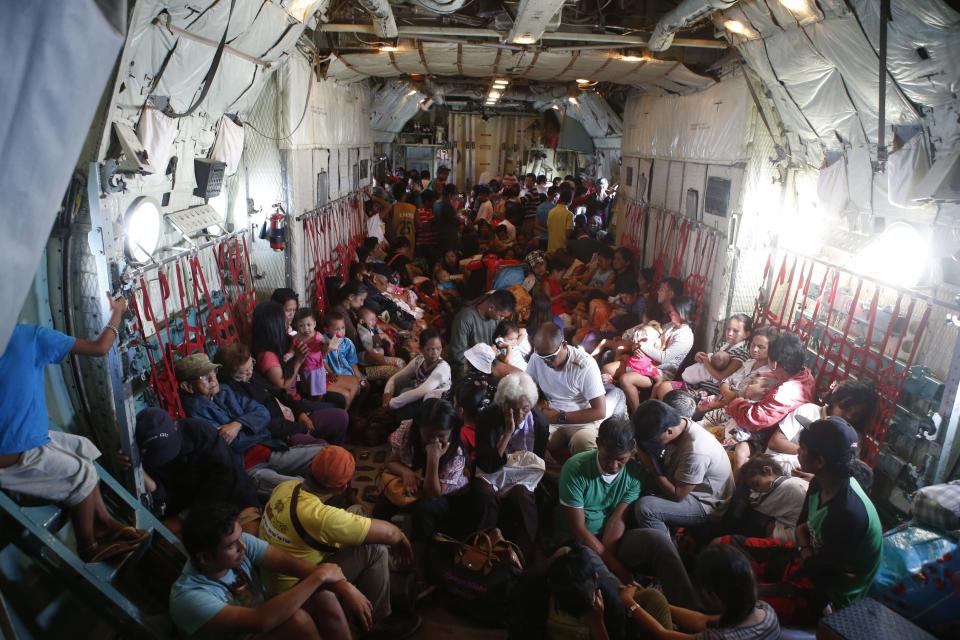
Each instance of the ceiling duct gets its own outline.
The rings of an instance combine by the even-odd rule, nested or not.
[[[456,12],[464,6],[467,0],[414,0],[417,4],[435,13],[448,14]]]
[[[371,16],[376,34],[381,37],[388,38],[395,38],[399,35],[394,15],[388,0],[360,0],[360,3]]]
[[[735,4],[737,0],[684,0],[677,7],[666,14],[660,19],[650,37],[647,46],[650,51],[666,51],[673,43],[675,32],[696,22],[716,10],[726,9]]]
[[[516,18],[508,36],[508,42],[524,45],[533,44],[540,40],[544,32],[560,11],[565,0],[521,0],[517,11]]]

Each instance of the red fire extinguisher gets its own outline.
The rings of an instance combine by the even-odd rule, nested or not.
[[[285,238],[286,216],[281,203],[274,204],[274,213],[269,216],[269,240],[271,249],[278,252],[284,251],[285,247]]]

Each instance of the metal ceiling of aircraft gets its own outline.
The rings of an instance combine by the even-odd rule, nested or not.
[[[371,77],[393,77],[415,74],[456,77],[488,78],[497,77],[544,83],[572,83],[579,79],[586,79],[592,82],[608,82],[648,89],[657,89],[676,94],[686,94],[702,90],[714,84],[713,79],[695,73],[680,62],[645,58],[641,61],[625,61],[621,56],[604,51],[580,50],[559,52],[543,51],[538,52],[509,50],[477,45],[402,40],[397,52],[349,53],[334,57],[327,76],[343,82],[359,81]]]

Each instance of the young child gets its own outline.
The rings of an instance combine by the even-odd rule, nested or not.
[[[393,356],[394,348],[392,341],[380,331],[377,314],[369,307],[361,307],[358,313],[357,329],[361,350],[360,362],[366,367],[365,372],[368,379],[380,380],[388,378],[405,365],[404,359]]]
[[[327,370],[327,385],[329,390],[345,396],[347,408],[349,408],[359,391],[367,386],[366,379],[360,371],[358,366],[359,362],[355,345],[345,334],[345,319],[339,312],[331,311],[324,316],[324,326],[327,348],[325,359]]]
[[[308,348],[308,352],[300,368],[298,386],[298,390],[303,396],[315,401],[327,394],[327,374],[325,364],[324,340],[322,335],[316,331],[317,323],[317,317],[312,308],[304,307],[297,310],[294,321],[297,331],[297,336],[293,342],[293,348],[297,349],[300,344],[305,344]]]
[[[624,373],[634,372],[654,378],[660,377],[660,373],[651,359],[640,350],[640,345],[645,343],[657,349],[661,348],[662,338],[662,327],[656,320],[649,320],[644,323],[631,328],[624,332],[620,339],[605,339],[599,344],[591,355],[599,358],[607,350],[614,350],[615,360],[604,366],[602,378],[605,383],[611,383],[618,380]]]
[[[750,509],[768,519],[762,536],[784,541],[795,541],[795,528],[803,506],[809,483],[804,479],[790,476],[772,457],[766,454],[757,454],[746,461],[740,470],[740,480],[751,492],[749,500]]]

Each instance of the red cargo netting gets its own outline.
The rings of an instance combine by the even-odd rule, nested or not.
[[[338,275],[344,284],[349,278],[349,267],[356,259],[357,249],[363,243],[365,230],[362,201],[359,193],[330,203],[301,217],[304,228],[307,250],[304,255],[307,286],[312,306],[320,313],[324,313],[330,303],[325,281],[329,276]]]
[[[879,396],[878,410],[864,440],[864,459],[871,465],[875,464],[905,380],[918,352],[932,309],[932,304],[907,290],[883,284],[811,258],[781,250],[769,255],[764,272],[764,285],[757,298],[753,320],[757,325],[768,324],[796,333],[816,355],[811,370],[817,381],[818,393],[825,394],[833,384],[849,377],[873,382]]]
[[[184,417],[173,367],[176,358],[207,351],[208,347],[218,347],[239,340],[243,326],[237,322],[242,317],[247,323],[245,331],[249,332],[249,322],[256,300],[246,240],[234,234],[215,241],[201,249],[212,253],[205,262],[198,253],[185,253],[169,259],[156,268],[156,285],[159,290],[162,324],[158,320],[150,295],[152,268],[140,274],[134,282],[133,307],[143,348],[151,368],[146,377],[155,393],[159,404],[175,418]],[[219,285],[223,298],[219,305],[215,303],[217,298],[208,286],[204,262],[216,267],[210,281]],[[171,299],[170,270],[176,276],[177,300]],[[229,270],[229,284],[224,280],[223,270]]]

